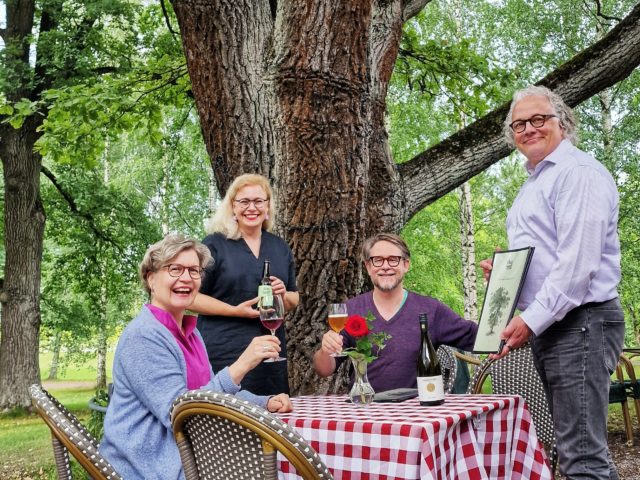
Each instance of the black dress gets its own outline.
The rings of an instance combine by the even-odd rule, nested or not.
[[[285,241],[265,230],[262,233],[259,257],[256,258],[244,239],[232,240],[219,233],[209,235],[202,241],[210,250],[215,262],[207,269],[201,285],[200,292],[232,305],[237,305],[245,301],[256,297],[262,274],[264,259],[270,259],[270,273],[284,282],[287,291],[297,291],[295,277],[295,267],[292,253]],[[254,337],[270,333],[257,318],[230,317],[213,315],[199,315],[198,320],[198,328],[203,337],[212,369],[216,373],[236,361]],[[280,393],[289,393],[287,365],[286,361],[267,363],[261,363],[247,374],[241,382],[242,388],[259,395],[272,395]],[[283,326],[275,332],[281,342],[281,356],[286,357],[286,343],[285,330]]]

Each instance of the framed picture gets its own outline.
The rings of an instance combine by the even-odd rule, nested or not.
[[[502,348],[499,335],[514,315],[521,290],[524,283],[532,255],[534,251],[534,246],[521,249],[494,252],[493,259],[493,266],[487,287],[479,321],[479,327],[473,350],[474,353],[498,353]]]

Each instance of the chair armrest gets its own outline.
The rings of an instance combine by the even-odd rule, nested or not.
[[[477,366],[481,364],[482,360],[473,356],[461,353],[457,351],[454,351],[454,355],[459,359],[468,363],[470,363]]]

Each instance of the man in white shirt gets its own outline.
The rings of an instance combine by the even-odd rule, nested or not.
[[[528,159],[525,166],[529,175],[508,213],[507,228],[510,249],[534,246],[535,251],[519,301],[520,314],[513,318],[501,334],[507,345],[499,357],[530,340],[537,368],[547,391],[554,421],[560,472],[569,479],[618,479],[607,445],[608,397],[610,378],[622,349],[624,334],[624,319],[617,292],[620,275],[620,250],[617,228],[619,198],[614,180],[606,169],[591,156],[575,147],[575,120],[571,110],[558,95],[543,87],[534,86],[515,93],[505,124],[506,139]],[[492,262],[486,260],[480,263],[488,277]]]

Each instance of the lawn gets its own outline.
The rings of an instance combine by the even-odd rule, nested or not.
[[[96,363],[95,358],[81,363],[70,365],[59,369],[58,381],[62,382],[79,381],[90,381],[95,382],[96,376]],[[52,356],[51,352],[44,352],[40,354],[40,360],[41,377],[43,380],[47,378],[49,374]],[[114,350],[112,349],[107,352],[107,376],[111,377],[111,368],[113,360]]]
[[[0,478],[7,480],[33,478],[56,479],[49,429],[36,414],[16,414],[14,415],[0,415]],[[74,413],[83,423],[87,421],[90,412],[86,404],[94,394],[93,388],[56,389],[52,388],[50,392]]]
[[[49,429],[38,416],[18,412],[10,415],[0,415],[0,476],[3,480],[32,479],[56,479]],[[76,365],[70,365],[61,371],[58,379],[54,381],[46,381],[46,388],[85,424],[90,414],[87,403],[95,394],[94,388],[96,376],[95,359]],[[52,356],[49,352],[40,354],[41,376],[43,380],[48,376]],[[107,374],[110,379],[113,352],[109,352],[107,362]]]

